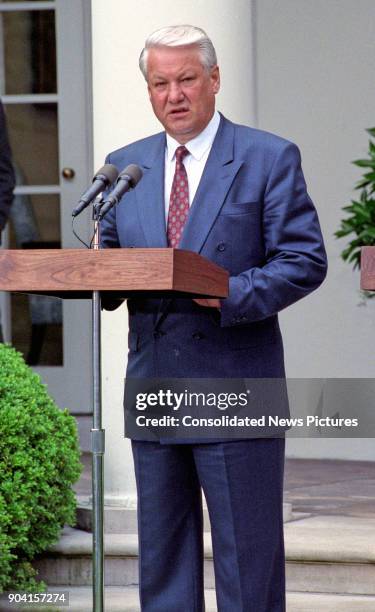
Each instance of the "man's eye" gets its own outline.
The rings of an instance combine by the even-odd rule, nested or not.
[[[182,82],[189,82],[194,80],[194,77],[184,77],[182,80]]]
[[[165,83],[163,82],[158,82],[153,85],[157,88],[161,88],[165,86]]]

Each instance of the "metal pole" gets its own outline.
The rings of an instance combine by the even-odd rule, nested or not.
[[[105,432],[102,426],[101,383],[101,304],[99,291],[93,291],[92,300],[93,354],[93,391],[94,395],[92,438],[92,495],[93,517],[93,612],[104,612],[104,488],[104,472]],[[93,247],[95,251],[100,248],[99,223],[96,217],[96,209],[94,204],[94,238]]]

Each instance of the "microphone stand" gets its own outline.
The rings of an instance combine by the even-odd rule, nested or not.
[[[93,612],[103,612],[104,608],[104,468],[105,434],[102,424],[101,379],[101,304],[100,291],[93,289],[92,299],[93,382],[93,426],[91,430],[92,444],[92,496],[93,520]],[[99,205],[102,198],[97,198],[94,203],[93,210],[94,231],[93,250],[100,250],[100,245]]]

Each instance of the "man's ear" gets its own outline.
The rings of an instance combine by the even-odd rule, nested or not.
[[[220,73],[219,68],[220,67],[216,66],[212,69],[211,73],[211,77],[214,95],[218,93],[220,89]]]

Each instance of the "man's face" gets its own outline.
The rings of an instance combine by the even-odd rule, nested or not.
[[[171,47],[155,47],[149,50],[147,61],[148,90],[151,103],[155,114],[164,127],[167,133],[177,140],[180,144],[184,144],[199,134],[206,126],[212,117],[215,109],[215,95],[219,90],[220,84],[219,67],[215,67],[209,71],[204,68],[201,62],[200,53],[195,46]]]

